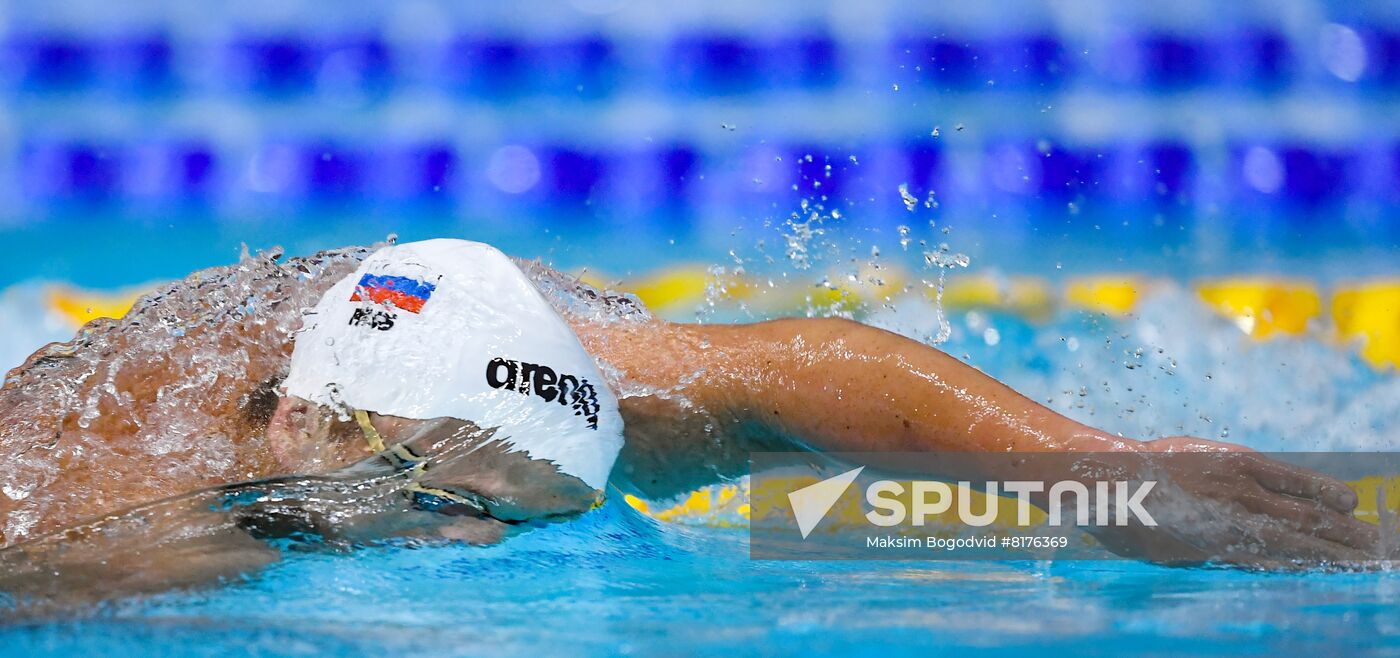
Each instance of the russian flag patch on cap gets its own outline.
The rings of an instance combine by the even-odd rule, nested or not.
[[[370,301],[375,303],[391,305],[399,309],[413,313],[419,313],[432,294],[436,285],[401,276],[364,274],[357,284],[349,301]]]

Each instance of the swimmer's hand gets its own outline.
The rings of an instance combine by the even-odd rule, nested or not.
[[[1358,502],[1356,496],[1345,484],[1330,477],[1272,459],[1241,446],[1187,437],[1177,437],[1143,442],[1136,452],[1142,458],[1111,465],[1111,469],[1132,462],[1140,478],[1159,482],[1143,504],[1158,524],[1154,527],[1139,524],[1095,528],[1091,532],[1110,549],[1122,555],[1175,565],[1220,564],[1256,568],[1363,568],[1378,561],[1378,527],[1361,521],[1351,515]]]

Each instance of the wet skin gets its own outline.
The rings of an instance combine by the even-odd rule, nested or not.
[[[1208,450],[1231,454],[1214,473],[1173,473],[1180,495],[1214,503],[1268,531],[1266,555],[1286,560],[1363,560],[1374,541],[1374,529],[1350,517],[1357,500],[1341,483],[1243,452],[1242,447],[1187,438],[1142,442],[1113,436],[1063,417],[934,348],[879,329],[839,319],[788,319],[745,325],[685,325],[650,319],[606,320],[564,312],[586,349],[597,359],[618,397],[627,440],[612,477],[619,489],[662,498],[744,473],[751,450],[1029,452],[1037,451],[1150,454],[1159,451]],[[372,456],[357,426],[276,391],[277,377],[285,371],[294,325],[273,331],[263,324],[240,325],[244,379],[219,382],[228,390],[208,397],[203,432],[216,431],[233,443],[234,463],[220,472],[192,469],[146,478],[150,465],[129,428],[135,407],[107,406],[96,419],[100,436],[111,436],[101,470],[77,465],[61,472],[42,494],[59,502],[21,536],[0,537],[0,545],[46,535],[93,517],[211,485],[280,476],[332,474]],[[590,508],[594,495],[544,463],[532,467],[517,454],[514,462],[489,462],[457,474],[451,484],[481,490],[487,498],[503,502],[488,517],[561,519]],[[1136,528],[1105,531],[1104,543],[1126,554],[1174,562],[1215,560],[1251,564],[1260,554],[1234,555],[1239,538],[1229,532],[1188,538]],[[123,368],[114,385],[129,400],[155,400],[186,373],[170,365],[189,344],[176,342],[168,359]],[[372,422],[391,444],[406,437],[454,433],[445,418],[422,422],[375,415]],[[13,428],[7,442],[62,435],[73,421],[72,410],[57,409],[52,417],[30,416],[23,436]],[[0,411],[12,422],[22,400],[36,392],[22,383],[0,390]],[[490,541],[499,536],[447,525],[429,530],[444,538]],[[329,286],[330,274],[310,282],[288,281],[287,286]],[[0,497],[0,527],[13,506]],[[295,290],[301,299],[314,299],[317,290]],[[47,357],[42,352],[30,360],[33,367]]]
[[[625,377],[659,390],[684,389],[684,401],[671,396],[624,397],[620,402],[628,439],[614,477],[651,496],[673,495],[717,478],[744,473],[749,450],[800,448],[836,452],[1082,452],[1087,460],[1102,461],[1107,453],[1125,477],[1149,468],[1166,484],[1157,503],[1193,506],[1230,519],[1230,523],[1176,527],[1111,527],[1092,530],[1105,545],[1121,554],[1175,564],[1217,563],[1288,568],[1325,563],[1361,564],[1376,560],[1377,528],[1352,517],[1358,498],[1338,480],[1272,460],[1237,445],[1180,436],[1143,442],[1115,436],[1061,416],[938,350],[886,331],[842,319],[787,319],[748,325],[680,325],[656,322],[604,327],[574,326],[590,353],[620,369]],[[1074,469],[1036,474],[1047,482],[1077,478]],[[1214,454],[1191,459],[1152,459],[1152,455],[1181,452]],[[1008,479],[995,472],[938,475]]]

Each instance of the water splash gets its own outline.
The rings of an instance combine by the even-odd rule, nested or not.
[[[793,270],[801,271],[810,269],[812,262],[811,246],[825,234],[823,208],[820,203],[816,203],[804,198],[800,204],[800,211],[792,213],[786,222],[783,235],[786,245],[786,256]]]
[[[139,300],[124,318],[91,321],[72,341],[47,345],[7,375],[0,401],[0,487],[13,494],[0,498],[0,544],[52,529],[100,511],[209,484],[267,475],[270,463],[256,425],[271,392],[263,384],[282,377],[293,331],[300,327],[301,309],[312,305],[324,289],[353,269],[369,249],[349,248],[279,263],[280,251],[247,256],[235,265],[198,272]],[[120,493],[105,491],[99,483],[112,481],[133,483]]]
[[[919,204],[918,199],[909,192],[909,187],[908,183],[901,183],[897,188],[902,201],[908,212],[915,212]]]
[[[922,280],[924,287],[933,289],[933,309],[936,318],[937,328],[933,335],[923,335],[918,338],[932,345],[940,345],[947,341],[951,334],[951,326],[943,301],[947,272],[953,268],[966,268],[970,263],[970,258],[964,254],[951,252],[948,243],[940,243],[936,249],[923,251],[924,270],[936,268],[936,277],[932,282],[927,279]]]
[[[1260,450],[1391,450],[1400,448],[1400,376],[1374,370],[1353,353],[1330,343],[1324,335],[1282,336],[1260,343],[1202,303],[1187,285],[1160,281],[1147,292],[1132,315],[1121,318],[1067,308],[1041,323],[998,312],[967,312],[954,315],[952,336],[941,348],[966,359],[1029,397],[1079,421],[1133,438],[1187,435],[1238,442]],[[912,334],[918,328],[897,324],[898,316],[883,313],[872,319],[903,333]],[[1001,337],[997,345],[989,345],[983,336],[988,328],[996,329]],[[900,306],[901,316],[912,309]]]
[[[538,259],[511,258],[514,262],[531,281],[555,310],[565,317],[605,325],[617,322],[645,322],[652,320],[652,315],[635,295],[597,288],[574,277],[551,268]]]

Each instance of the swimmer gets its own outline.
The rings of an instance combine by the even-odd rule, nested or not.
[[[1374,527],[1353,518],[1356,496],[1341,482],[1253,454],[1240,446],[1185,437],[1139,441],[1112,435],[1061,416],[937,349],[873,327],[842,319],[784,319],[741,325],[680,324],[655,319],[631,297],[604,293],[535,262],[514,260],[481,243],[444,239],[369,248],[350,248],[279,262],[278,254],[196,273],[137,304],[123,319],[94,321],[71,342],[47,346],[10,373],[0,394],[0,536],[0,590],[72,591],[57,574],[83,581],[128,574],[99,595],[187,585],[255,570],[289,546],[355,546],[388,539],[490,543],[535,524],[574,517],[596,506],[611,488],[659,499],[745,474],[750,452],[759,450],[1113,453],[1140,456],[1179,451],[1220,452],[1216,469],[1186,469],[1161,461],[1178,490],[1267,529],[1265,552],[1239,556],[1240,523],[1195,533],[1140,527],[1099,529],[1100,540],[1122,554],[1176,563],[1365,560],[1376,540]],[[178,568],[160,553],[183,556]]]

